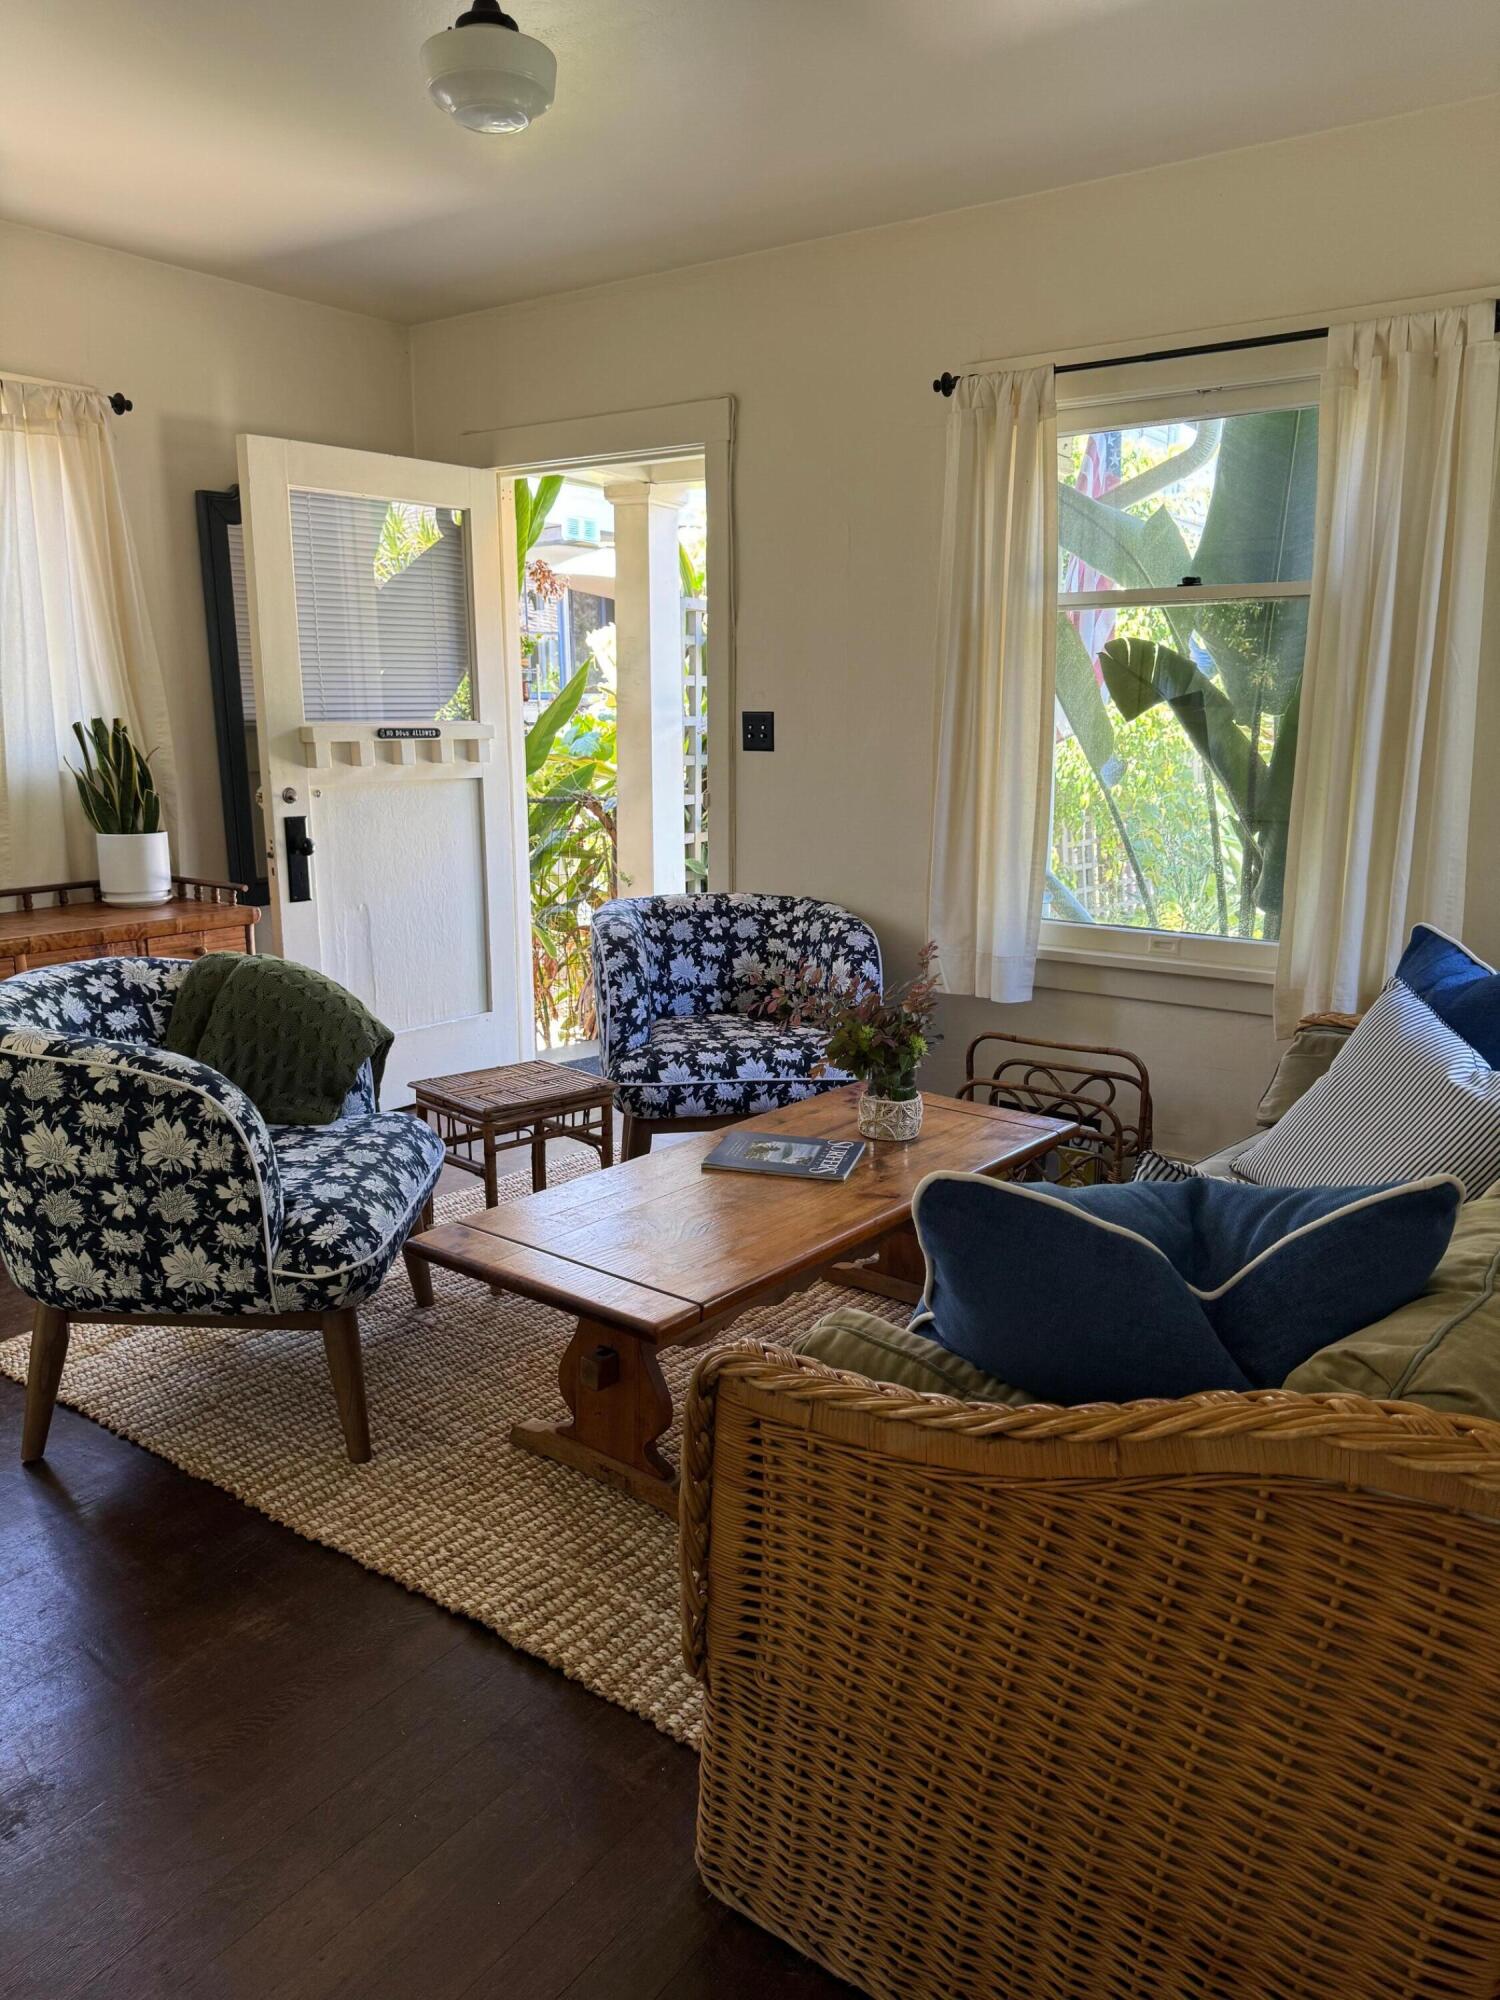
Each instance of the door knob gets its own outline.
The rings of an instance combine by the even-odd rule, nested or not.
[[[287,857],[287,902],[303,902],[312,899],[308,861],[314,851],[314,844],[307,830],[307,822],[305,816],[287,816],[284,823]]]

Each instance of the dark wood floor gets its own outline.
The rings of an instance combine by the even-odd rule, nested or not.
[[[20,1389],[0,1380],[0,1994],[7,2000],[132,2000],[164,1994],[206,2000],[553,2000],[684,2000],[848,1995],[838,1984],[709,1898],[691,1861],[697,1760],[689,1752],[470,1624],[282,1528],[59,1406],[44,1467],[19,1468]],[[0,1338],[22,1328],[21,1303],[7,1287],[0,1299]]]

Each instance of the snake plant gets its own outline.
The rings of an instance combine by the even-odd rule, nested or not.
[[[82,752],[83,770],[67,765],[75,779],[83,809],[93,828],[100,834],[153,834],[161,829],[161,805],[147,757],[132,744],[126,724],[118,717],[108,726],[101,717],[94,717],[87,728],[75,721],[72,727]]]

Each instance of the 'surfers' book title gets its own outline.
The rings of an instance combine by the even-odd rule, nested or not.
[[[755,1173],[828,1182],[845,1181],[866,1149],[864,1140],[831,1140],[730,1130],[703,1162],[703,1170]]]

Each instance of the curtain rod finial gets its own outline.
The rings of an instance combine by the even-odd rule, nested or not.
[[[946,398],[951,397],[961,378],[945,370],[942,375],[933,381],[933,390]]]
[[[133,402],[121,392],[115,392],[107,398],[110,406],[116,415],[122,415],[133,410]]]

